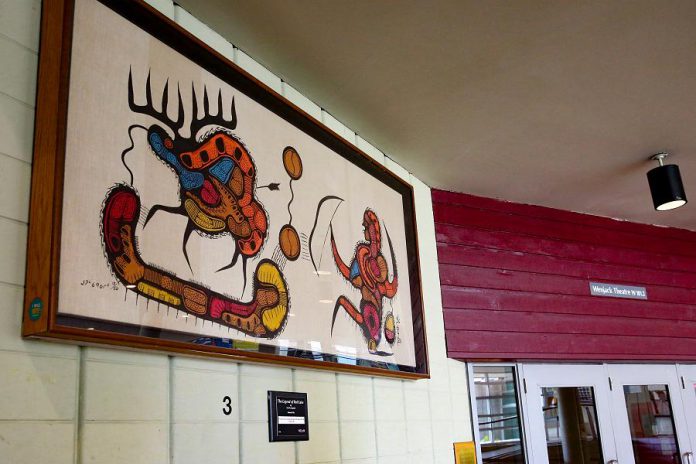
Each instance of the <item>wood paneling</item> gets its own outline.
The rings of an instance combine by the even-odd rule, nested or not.
[[[432,190],[448,356],[460,359],[517,360],[696,360],[696,232],[634,223],[535,206],[518,204],[445,191]],[[589,281],[614,283],[646,287],[649,300],[635,300],[590,296]]]

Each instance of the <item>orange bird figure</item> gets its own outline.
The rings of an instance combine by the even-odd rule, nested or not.
[[[359,309],[344,295],[339,296],[335,304],[332,322],[332,333],[339,308],[343,308],[347,313],[359,326],[367,342],[370,353],[381,355],[390,355],[392,354],[376,350],[382,337],[383,317],[383,304],[384,298],[392,299],[396,294],[398,286],[398,277],[393,247],[388,233],[385,227],[385,231],[391,254],[393,271],[393,278],[389,281],[389,272],[387,263],[381,251],[381,229],[379,220],[376,214],[368,208],[364,211],[363,224],[365,240],[358,242],[350,265],[346,264],[339,254],[331,224],[331,245],[334,261],[341,275],[350,282],[353,287],[360,290],[361,296]],[[395,340],[395,334],[393,328],[384,327],[385,338],[391,346]]]

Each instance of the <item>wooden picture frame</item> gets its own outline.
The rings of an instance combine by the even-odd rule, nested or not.
[[[143,349],[415,379],[429,377],[413,192],[412,187],[350,143],[148,5],[138,0],[58,0],[43,2],[24,311],[22,333],[27,337]],[[141,196],[178,188],[179,203],[145,203]],[[231,263],[215,272],[211,263],[226,254],[223,243],[230,247]],[[331,293],[328,307],[306,302],[325,291]],[[235,271],[230,289],[210,284]],[[284,143],[288,145],[269,155],[257,146]],[[177,65],[161,73],[163,58],[174,59]],[[149,147],[151,160],[141,154],[138,137]],[[182,257],[164,249],[177,240]],[[158,231],[158,239],[147,238],[151,227]],[[171,225],[186,223],[183,234]],[[100,238],[101,253],[96,253],[96,236]],[[290,217],[278,213],[281,203]],[[191,235],[198,245],[191,252]],[[244,128],[234,128],[246,117]],[[217,336],[225,328],[229,336]]]

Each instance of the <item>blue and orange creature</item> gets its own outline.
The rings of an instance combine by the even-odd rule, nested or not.
[[[174,137],[158,124],[151,125],[147,130],[148,142],[155,155],[176,173],[180,186],[180,204],[176,206],[155,205],[150,210],[145,220],[145,226],[159,210],[186,216],[188,220],[184,234],[182,248],[187,264],[191,267],[186,247],[191,234],[194,230],[204,235],[217,236],[229,234],[236,240],[236,248],[231,262],[220,270],[233,267],[241,256],[243,265],[243,273],[246,277],[246,261],[260,252],[267,236],[268,222],[267,214],[262,205],[254,195],[256,179],[256,167],[247,149],[230,131],[236,128],[237,120],[233,98],[230,109],[231,120],[224,119],[221,91],[217,97],[217,110],[214,116],[210,115],[210,105],[207,91],[204,87],[203,104],[203,116],[199,118],[196,91],[192,86],[192,113],[189,137],[181,137],[180,132],[184,124],[183,105],[180,90],[178,96],[179,113],[176,120],[170,119],[167,113],[168,99],[168,83],[164,86],[161,111],[155,110],[152,103],[150,79],[148,74],[146,86],[146,103],[142,105],[135,104],[132,77],[129,72],[128,92],[129,106],[133,112],[149,115],[168,127]],[[213,129],[198,139],[197,135],[207,126]]]
[[[186,243],[193,230],[210,235],[230,234],[236,241],[236,250],[230,268],[241,255],[245,272],[246,260],[257,255],[265,242],[268,224],[266,212],[254,196],[256,173],[253,161],[242,143],[228,131],[236,127],[236,116],[233,99],[231,107],[231,120],[224,120],[221,93],[218,94],[217,115],[210,116],[207,90],[203,101],[204,117],[198,117],[197,99],[194,89],[189,137],[181,137],[179,133],[184,124],[184,108],[180,92],[178,92],[178,115],[175,121],[168,116],[168,83],[164,88],[160,112],[153,107],[149,74],[146,86],[146,104],[135,104],[132,77],[129,73],[128,100],[132,112],[150,115],[170,130],[173,136],[157,123],[148,127],[133,125],[128,129],[139,127],[147,131],[149,145],[156,155],[176,172],[179,181],[181,205],[174,207],[158,205],[151,208],[145,220],[145,225],[157,211],[162,210],[187,216],[188,220],[182,248],[187,261]],[[287,283],[277,264],[270,259],[261,259],[255,270],[253,280],[253,297],[245,302],[211,290],[203,285],[182,279],[172,273],[145,262],[140,254],[135,233],[141,213],[140,197],[132,186],[119,183],[109,191],[104,202],[101,219],[102,239],[107,260],[117,278],[128,289],[140,295],[202,319],[217,323],[255,337],[272,338],[278,335],[286,324],[290,304]],[[198,132],[211,125],[212,130],[197,138]],[[122,153],[122,159],[130,148]]]
[[[376,214],[368,208],[363,214],[363,224],[365,240],[357,244],[352,261],[347,265],[340,256],[333,234],[333,226],[331,226],[331,245],[334,261],[341,275],[355,288],[360,290],[361,297],[358,309],[345,295],[339,296],[335,304],[332,322],[332,332],[339,309],[343,309],[360,328],[367,342],[369,353],[381,355],[391,355],[377,349],[383,332],[387,342],[391,345],[396,341],[396,331],[394,317],[391,312],[383,319],[383,298],[391,299],[396,295],[398,287],[398,277],[393,247],[388,233],[385,227],[385,233],[390,247],[393,272],[393,277],[389,281],[389,272],[387,263],[381,251],[382,238],[380,223]]]

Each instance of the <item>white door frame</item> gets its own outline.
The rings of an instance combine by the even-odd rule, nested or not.
[[[533,458],[532,463],[537,464],[545,464],[549,463],[544,420],[543,416],[542,387],[592,387],[594,395],[600,441],[604,463],[616,459],[616,445],[611,420],[611,402],[609,394],[609,383],[602,364],[519,364],[519,371],[526,386],[526,392],[523,396],[525,415],[528,419],[528,443],[527,448]]]
[[[696,464],[696,460],[694,456],[696,445],[696,364],[677,364],[677,371],[680,383],[684,408],[685,411],[691,411],[686,416],[689,433],[691,440],[691,450],[682,450],[682,460],[684,464]],[[692,453],[687,456],[686,453]]]
[[[478,411],[475,393],[474,376],[474,365],[482,365],[494,367],[510,367],[514,369],[515,375],[515,379],[516,397],[518,412],[520,416],[520,439],[524,450],[525,462],[529,464],[533,462],[530,457],[527,443],[526,432],[528,426],[525,420],[525,415],[522,405],[522,394],[521,375],[517,363],[489,363],[483,362],[479,363],[473,362],[468,362],[467,366],[469,395],[471,411],[473,436],[476,452],[477,463],[482,464],[482,457],[478,419]]]
[[[682,464],[696,464],[693,454],[696,447],[696,364],[629,364],[607,363],[600,364],[540,363],[482,363],[468,362],[467,367],[472,424],[478,464],[482,464],[480,437],[473,371],[475,365],[512,367],[515,371],[517,401],[521,427],[521,439],[527,464],[548,464],[548,457],[543,419],[541,403],[541,387],[592,386],[594,390],[597,417],[603,456],[605,464],[617,460],[621,464],[634,464],[633,452],[623,385],[668,385],[676,436]]]
[[[634,457],[624,391],[624,385],[644,385],[659,384],[668,386],[676,438],[682,460],[685,453],[691,452],[691,443],[682,395],[682,391],[676,364],[607,364],[606,368],[613,385],[612,398],[612,403],[614,407],[614,425],[617,442],[618,459],[621,464],[635,462]]]

